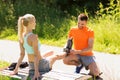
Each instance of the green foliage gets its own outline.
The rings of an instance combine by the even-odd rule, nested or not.
[[[109,19],[101,19],[103,20],[99,19],[101,20],[96,21],[98,20],[92,21],[88,24],[91,26],[92,26],[93,30],[94,28],[95,34],[95,41],[94,50],[105,52],[114,53],[115,54],[119,53],[120,48],[119,44],[120,46],[120,40],[119,42],[120,36],[119,34],[120,28],[118,25],[120,25],[120,24],[116,25],[116,23],[115,23]],[[93,23],[94,21],[94,25]]]
[[[103,4],[101,2],[99,6],[100,10],[97,12],[97,16],[101,16],[101,18],[105,18],[108,19],[108,18],[114,21],[119,20],[120,18],[120,12],[119,14],[120,10],[120,1],[117,1],[115,5],[114,2],[114,0],[113,0],[109,3],[108,7],[104,8]]]
[[[17,36],[15,35],[17,35],[17,31],[15,29],[9,28],[10,29],[5,28],[1,33],[2,33],[0,36],[0,38],[4,38],[12,40],[17,40]]]
[[[40,29],[39,30],[37,33],[43,34],[39,36],[43,37],[47,39],[49,39],[53,38],[57,40],[61,38],[62,37],[66,36],[66,34],[70,27],[70,20],[65,19],[61,19],[59,18],[58,20],[58,18],[52,22],[50,19],[47,23],[42,24],[44,25],[39,27],[43,27],[44,28]],[[49,22],[49,23],[48,24],[48,22]]]
[[[19,80],[21,79],[14,78],[7,76],[0,75],[0,80]]]
[[[1,0],[1,7],[2,5],[1,10],[2,8],[1,14],[4,14],[1,16],[6,17],[6,13],[5,15],[4,12],[5,10],[8,14],[9,10],[11,13],[9,13],[10,20],[11,21],[13,22],[11,23],[9,21],[9,18],[5,18],[7,20],[4,20],[4,18],[0,19],[3,21],[3,22],[0,27],[2,28],[0,33],[2,33],[2,35],[0,35],[1,38],[8,36],[12,35],[10,34],[16,34],[13,32],[17,32],[17,29],[16,31],[6,30],[9,28],[15,29],[17,24],[16,25],[17,21],[17,20],[19,16],[23,16],[24,14],[29,13],[35,15],[37,22],[37,26],[35,31],[34,32],[38,34],[40,37],[48,39],[54,38],[54,39],[58,40],[58,39],[67,35],[66,33],[69,29],[71,25],[71,19],[66,18],[68,17],[70,17],[69,15],[66,17],[65,16],[63,12],[54,6],[50,5],[51,1],[50,1],[49,5],[47,2],[43,1],[36,0],[36,1],[31,0],[27,0],[23,1],[19,0],[13,3],[10,1],[6,2],[2,2]],[[10,15],[11,15],[15,18],[11,18],[11,16]],[[7,26],[7,24],[6,24],[8,22],[9,22]],[[15,41],[17,39],[16,37]],[[14,11],[14,15],[13,13]],[[23,4],[24,3],[26,4]],[[59,34],[60,33],[62,34]]]
[[[7,77],[0,75],[0,80],[10,80],[9,77]]]
[[[9,65],[9,63],[4,61],[0,61],[0,68],[1,68],[5,67]]]
[[[10,26],[14,26],[16,24],[13,24],[15,20],[14,11],[13,4],[9,3],[5,4],[7,3],[5,3],[1,0],[0,1],[0,19],[1,17],[0,22],[0,30],[3,30],[5,28],[10,28]]]
[[[108,52],[111,53],[115,54],[120,53],[120,39],[119,41],[120,37],[119,33],[120,31],[120,6],[119,4],[115,4],[112,1],[109,6],[110,7],[105,8],[104,9],[102,4],[100,4],[100,10],[99,10],[95,19],[91,19],[90,24],[88,25],[92,26],[93,30],[94,28],[95,34],[95,44],[94,49],[98,51]],[[119,3],[120,1],[118,2]]]

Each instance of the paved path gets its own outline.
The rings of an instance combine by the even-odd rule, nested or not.
[[[114,55],[105,53],[95,52],[94,50],[95,58],[96,56],[96,61],[97,61],[100,68],[100,69],[103,73],[102,77],[104,77],[104,80],[120,80],[120,55]],[[6,40],[0,40],[0,60],[4,60],[8,62],[17,62],[19,55],[19,46],[18,42]],[[67,73],[73,73],[75,68],[75,66],[68,66],[63,64],[62,60],[59,60],[58,62],[57,60],[53,66],[53,69],[57,70],[61,70],[66,72]],[[45,45],[41,45],[41,53],[43,54],[48,51],[53,50],[58,53],[58,52],[62,52],[62,48],[60,47],[56,47]],[[25,56],[24,61],[27,61],[27,56]],[[83,69],[82,72],[88,73],[86,72],[89,72]]]

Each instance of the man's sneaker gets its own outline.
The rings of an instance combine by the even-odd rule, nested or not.
[[[99,76],[95,76],[97,77],[93,77],[93,80],[102,80],[104,79]]]
[[[75,72],[76,73],[80,73],[80,72],[83,67],[83,65],[79,65],[81,66],[77,66]]]
[[[96,80],[102,80],[104,79],[99,76],[98,77],[97,75]]]

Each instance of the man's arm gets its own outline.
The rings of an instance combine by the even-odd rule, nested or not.
[[[83,54],[87,52],[91,52],[92,51],[94,42],[94,38],[89,38],[88,43],[88,47],[84,49],[80,50],[71,50],[70,52],[74,54]]]

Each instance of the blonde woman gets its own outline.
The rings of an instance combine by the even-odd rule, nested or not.
[[[26,51],[28,56],[29,68],[29,77],[33,80],[37,79],[36,78],[40,80],[41,79],[41,75],[45,73],[50,71],[52,68],[52,66],[55,61],[64,57],[64,54],[60,56],[59,55],[51,57],[49,60],[49,61],[43,58],[43,57],[40,53],[39,47],[40,49],[40,44],[38,40],[38,36],[31,31],[36,28],[36,20],[34,16],[35,15],[29,14],[25,14],[24,16],[20,17],[19,16],[18,23],[18,33],[19,41],[20,49],[21,53],[20,51],[20,56],[17,64],[15,69],[14,70],[11,74],[15,74],[19,72],[18,71],[19,66],[23,59],[25,55],[25,49]],[[49,53],[44,56],[44,57],[49,56],[52,52]]]

